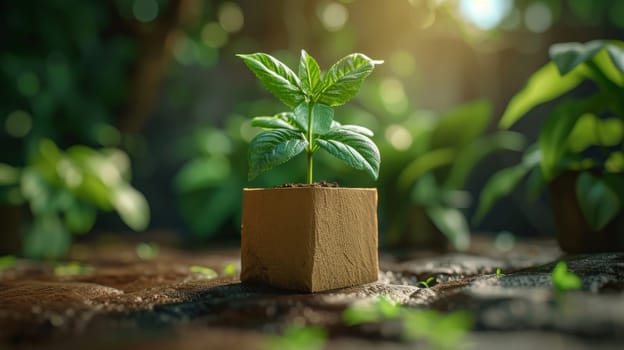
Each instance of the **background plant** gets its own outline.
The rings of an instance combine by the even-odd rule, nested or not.
[[[25,222],[24,253],[27,257],[42,258],[58,258],[64,256],[68,251],[71,241],[70,233],[84,234],[88,232],[94,225],[98,211],[116,211],[122,220],[131,228],[138,231],[145,229],[149,221],[149,208],[144,196],[129,184],[130,176],[129,159],[125,153],[113,148],[97,150],[83,146],[74,146],[65,151],[60,150],[51,140],[42,140],[26,166],[20,168],[0,163],[0,194],[3,201],[15,205],[27,204],[33,221]]]
[[[269,55],[262,53],[238,55],[268,90],[293,111],[280,113],[270,117],[255,117],[252,121],[252,125],[266,129],[251,141],[249,156],[249,179],[253,179],[259,174],[289,160],[305,150],[307,157],[307,183],[313,183],[313,154],[319,149],[323,149],[356,169],[363,170],[376,179],[379,173],[380,156],[377,147],[370,139],[373,134],[368,128],[352,125],[342,125],[334,120],[334,107],[346,104],[358,91],[363,81],[381,61],[373,60],[362,54],[357,53],[346,56],[333,65],[324,75],[317,62],[302,49],[298,75],[280,61]]]
[[[534,107],[558,98],[576,89],[584,82],[590,82],[594,85],[585,97],[569,97],[557,101],[556,105],[548,114],[540,131],[537,143],[532,147],[528,148],[521,163],[500,171],[492,177],[481,193],[479,207],[474,218],[478,222],[500,198],[510,193],[517,184],[528,175],[533,192],[537,192],[546,183],[552,182],[561,174],[568,171],[580,172],[576,182],[576,195],[583,215],[592,230],[600,231],[620,213],[624,199],[624,100],[624,42],[616,41],[596,40],[584,44],[576,43],[565,43],[552,45],[549,52],[551,61],[532,75],[523,89],[513,97],[504,113],[500,123],[501,128],[508,128],[512,126]]]

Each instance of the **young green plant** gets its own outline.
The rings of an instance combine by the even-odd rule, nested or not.
[[[250,180],[262,173],[289,160],[304,151],[307,155],[307,183],[313,183],[313,155],[317,150],[322,149],[356,169],[363,170],[376,180],[379,173],[380,157],[379,150],[370,138],[374,135],[369,129],[354,125],[342,125],[334,119],[334,107],[342,105],[351,100],[359,90],[363,81],[370,75],[376,65],[383,63],[383,61],[374,60],[360,53],[355,53],[345,56],[333,65],[323,74],[316,60],[302,49],[298,75],[276,58],[264,53],[242,54],[238,55],[269,92],[270,92],[292,110],[270,116],[254,117],[251,125],[265,129],[251,141],[249,156],[249,176]]]

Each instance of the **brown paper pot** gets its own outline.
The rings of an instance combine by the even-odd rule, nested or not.
[[[314,292],[374,282],[378,277],[377,189],[364,188],[301,187],[297,188],[243,189],[242,241],[242,264],[241,281],[268,285],[275,287],[310,292]]]

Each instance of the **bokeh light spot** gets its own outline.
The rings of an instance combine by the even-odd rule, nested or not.
[[[411,145],[413,141],[412,137],[409,132],[404,126],[397,124],[390,124],[386,129],[385,133],[385,137],[389,144],[396,149],[402,151],[407,150]]]
[[[403,85],[398,79],[390,78],[386,78],[380,83],[379,88],[379,93],[382,100],[384,106],[387,111],[394,114],[399,114],[405,112],[408,106],[407,99]]]
[[[30,115],[26,112],[22,110],[17,110],[10,113],[7,118],[5,122],[5,129],[8,134],[13,137],[20,138],[26,136],[30,131],[32,127],[32,119]]]
[[[207,46],[213,48],[219,48],[223,46],[227,43],[228,39],[228,34],[218,23],[214,22],[207,23],[202,29],[201,36],[202,42]]]
[[[153,21],[158,15],[159,10],[159,6],[156,0],[135,0],[132,7],[132,11],[133,15],[137,20],[141,22],[146,23]]]
[[[224,2],[220,7],[218,13],[218,20],[220,25],[226,32],[233,33],[241,30],[244,24],[244,16],[242,10],[239,5],[233,2]]]
[[[339,3],[332,2],[327,4],[321,9],[320,14],[320,19],[323,25],[328,31],[332,32],[337,31],[344,27],[347,21],[349,16],[347,8],[343,5]]]
[[[461,0],[459,10],[461,15],[467,20],[476,26],[481,29],[487,30],[495,28],[509,13],[513,7],[513,0]]]
[[[535,33],[540,33],[544,32],[550,28],[552,24],[552,13],[549,7],[545,4],[541,2],[535,2],[528,6],[525,13],[525,19],[524,17],[525,24],[528,30]]]
[[[413,57],[409,52],[400,50],[394,53],[391,57],[389,61],[390,67],[396,74],[403,77],[407,77],[413,74],[415,70],[416,66],[415,61]]]

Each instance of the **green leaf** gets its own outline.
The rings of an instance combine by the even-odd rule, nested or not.
[[[373,60],[361,53],[353,53],[341,59],[328,70],[323,77],[319,94],[319,101],[330,106],[339,106],[349,101],[359,90],[364,79],[370,75],[373,70],[375,65],[384,63],[380,61]]]
[[[401,190],[405,190],[411,186],[421,176],[435,169],[452,163],[456,158],[457,150],[453,148],[442,148],[438,149],[435,149],[419,156],[407,165],[399,175],[397,183],[397,187]]]
[[[522,134],[510,131],[500,131],[493,134],[480,138],[469,144],[459,151],[452,164],[445,181],[444,188],[450,190],[457,190],[462,189],[470,173],[474,170],[477,163],[490,154],[496,151],[501,150],[520,151],[525,147],[526,139]]]
[[[365,136],[372,137],[374,136],[374,132],[367,128],[361,126],[355,125],[350,125],[346,124],[348,125],[340,125],[334,128],[338,129],[354,132]]]
[[[202,275],[204,278],[208,279],[212,279],[218,277],[218,273],[215,270],[208,267],[201,266],[197,265],[194,265],[189,268],[190,272]]]
[[[220,184],[225,179],[229,177],[231,173],[230,164],[227,158],[216,156],[199,158],[192,160],[184,165],[182,169],[177,173],[174,179],[174,186],[177,192],[182,193],[186,193],[196,191],[208,187]]]
[[[68,230],[73,233],[85,233],[89,231],[93,226],[96,220],[97,212],[95,208],[87,204],[74,202],[68,209],[65,213],[65,223]]]
[[[503,128],[508,129],[525,114],[538,105],[556,98],[571,90],[580,84],[584,77],[582,70],[577,69],[564,76],[560,75],[555,63],[550,62],[536,72],[530,77],[526,86],[512,98],[503,115],[499,125]]]
[[[593,98],[580,100],[569,100],[561,102],[549,115],[540,131],[539,140],[539,145],[542,155],[541,166],[545,179],[549,181],[555,178],[560,170],[559,164],[568,146],[567,141],[577,122],[582,115],[592,110],[593,107],[602,103],[596,98],[601,96],[596,94]]]
[[[150,217],[150,212],[148,203],[144,196],[138,191],[129,185],[123,184],[113,189],[112,197],[113,205],[123,222],[135,231],[142,231],[146,229],[149,223]]]
[[[313,57],[310,56],[305,50],[301,50],[301,55],[298,74],[301,82],[301,86],[304,92],[312,97],[320,85],[321,70],[318,64]]]
[[[312,130],[315,135],[324,135],[330,130],[332,125],[334,112],[333,108],[321,103],[313,104],[312,115]],[[297,106],[294,111],[294,117],[298,125],[305,125],[302,131],[307,132],[308,128],[308,116],[310,104],[307,102],[303,102]]]
[[[620,71],[620,72],[624,73],[624,49],[621,48],[612,44],[608,44],[607,46],[607,50],[610,57],[613,63]]]
[[[549,50],[549,55],[551,59],[556,65],[561,75],[566,75],[579,65],[593,58],[596,53],[605,47],[605,42],[601,40],[595,40],[583,44],[574,42],[553,44]]]
[[[462,147],[477,139],[487,128],[492,116],[492,106],[490,102],[486,100],[478,100],[473,102],[462,105],[451,110],[439,118],[437,124],[432,133],[430,143],[432,148],[437,148],[453,146]]]
[[[378,178],[380,163],[380,154],[378,149],[371,139],[361,134],[346,130],[338,129],[334,129],[327,133],[317,140],[317,144],[322,148],[337,158],[343,161],[350,166],[359,170],[363,170],[376,180]]]
[[[580,277],[567,269],[567,264],[563,261],[559,261],[556,265],[551,274],[552,281],[554,286],[556,290],[561,291],[567,291],[576,290],[580,289],[582,285],[582,281]]]
[[[304,95],[300,88],[300,81],[293,71],[284,64],[270,55],[262,53],[255,53],[253,54],[238,54],[237,56],[241,58],[248,67],[262,83],[266,89],[288,106],[293,108],[304,100]]]
[[[5,185],[11,185],[18,184],[20,179],[20,170],[7,164],[0,163],[0,186]]]
[[[0,271],[9,269],[13,268],[16,264],[17,260],[15,256],[11,255],[3,255],[5,256],[0,256]]]
[[[308,144],[301,133],[292,130],[284,129],[277,129],[262,132],[255,137],[250,143],[249,162],[249,180],[253,179],[263,172],[284,163],[303,151]]]
[[[298,130],[298,128],[291,124],[287,121],[283,119],[276,116],[269,117],[267,116],[261,116],[257,117],[254,117],[251,122],[251,126],[267,129],[285,129]]]
[[[617,195],[607,184],[603,179],[592,176],[590,173],[584,172],[578,176],[576,183],[576,192],[578,201],[585,219],[593,231],[600,231],[614,219],[620,211],[621,205]]]
[[[24,238],[24,256],[31,258],[40,258],[51,259],[60,258],[66,255],[69,250],[71,243],[71,237],[69,233],[61,222],[57,215],[43,215],[35,216],[33,224],[28,229]]]
[[[444,207],[440,206],[433,206],[426,209],[427,214],[434,224],[449,240],[456,250],[465,250],[469,248],[470,242],[470,233],[469,226],[462,212],[455,208]]]
[[[479,197],[479,203],[474,217],[473,218],[473,223],[479,223],[499,199],[511,193],[515,187],[522,179],[526,175],[530,169],[521,163],[515,166],[503,169],[494,174],[488,181],[482,190]]]

